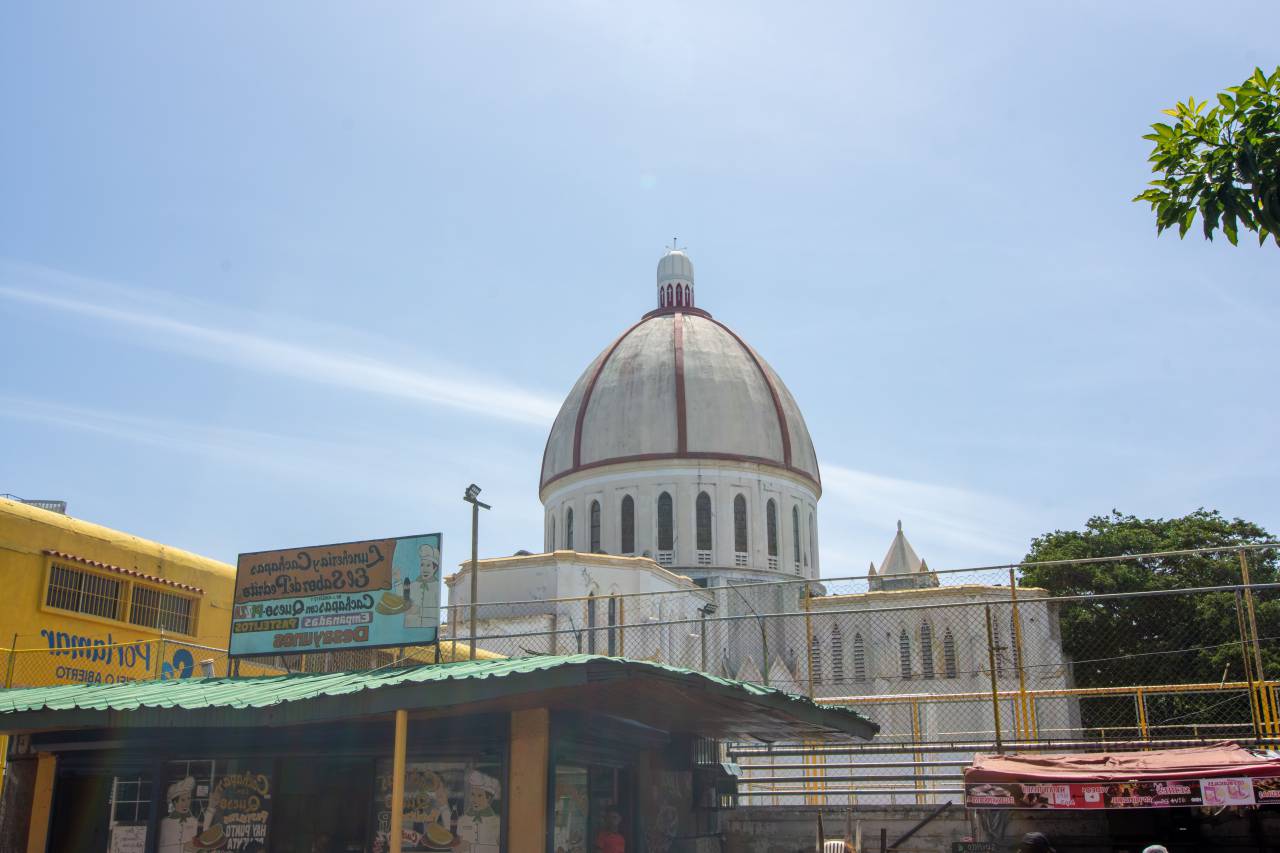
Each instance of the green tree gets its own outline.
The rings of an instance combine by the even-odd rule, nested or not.
[[[1176,226],[1182,238],[1199,212],[1205,237],[1211,240],[1218,227],[1235,246],[1240,227],[1257,233],[1260,246],[1269,236],[1280,247],[1280,66],[1268,77],[1259,68],[1242,83],[1216,95],[1217,104],[1206,110],[1209,104],[1192,97],[1163,112],[1174,120],[1172,124],[1158,121],[1144,137],[1155,144],[1150,156],[1152,171],[1160,175],[1134,201],[1148,201],[1156,214],[1157,233]]]
[[[1103,599],[1065,603],[1059,614],[1064,650],[1073,658],[1076,685],[1081,687],[1221,681],[1225,668],[1228,679],[1244,679],[1233,593],[1178,593],[1148,597]],[[1202,509],[1181,518],[1143,519],[1117,512],[1089,519],[1083,530],[1050,532],[1033,540],[1026,562],[1069,560],[1256,544],[1273,541],[1269,533],[1258,525]],[[1066,565],[1026,566],[1021,573],[1022,584],[1045,588],[1056,596],[1092,596],[1109,593],[1190,589],[1238,584],[1242,575],[1237,552],[1226,552]],[[1280,595],[1260,591],[1255,597],[1268,674],[1280,676],[1280,638],[1280,616]],[[1273,583],[1277,576],[1277,553],[1272,548],[1249,553],[1251,582]]]

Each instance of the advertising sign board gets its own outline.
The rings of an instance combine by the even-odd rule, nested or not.
[[[441,534],[440,533],[241,554],[238,560],[229,649],[231,656],[288,654],[435,643],[438,633],[441,569]]]

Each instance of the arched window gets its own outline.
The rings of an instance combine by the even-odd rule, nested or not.
[[[693,306],[693,297],[692,290],[691,286],[686,286],[686,304],[691,307]]]
[[[625,495],[622,500],[621,507],[620,527],[621,531],[621,553],[629,555],[635,553],[635,534],[634,501],[631,495]]]
[[[676,303],[677,307],[682,307],[684,304],[684,293],[683,289],[680,285],[676,285]]]
[[[958,668],[956,654],[955,641],[951,630],[949,628],[944,631],[943,645],[945,677],[951,679],[956,678],[958,673]]]
[[[556,550],[556,519],[553,512],[550,516],[549,526],[548,549],[550,551]]]
[[[1004,654],[1007,650],[1002,641],[999,624],[993,620],[991,624],[992,630],[992,636],[994,643],[994,656],[997,677],[1003,675],[1006,665]]]
[[[700,551],[710,551],[712,547],[712,521],[711,500],[707,492],[700,492],[696,500],[696,548]]]
[[[793,555],[794,565],[798,573],[801,563],[801,533],[798,507],[793,506],[792,518],[793,522]]]
[[[1010,636],[1011,658],[1015,672],[1023,667],[1021,645],[1019,641],[1021,632],[1017,631],[1017,617],[1011,612],[1010,619]]]
[[[833,625],[831,631],[832,675],[832,681],[836,684],[841,684],[845,681],[843,642],[842,633],[839,625]]]
[[[820,642],[818,636],[813,636],[810,642],[810,657],[809,664],[812,683],[817,684],[822,684],[822,660]]]
[[[590,514],[589,521],[590,529],[589,533],[590,537],[589,543],[591,553],[601,553],[601,510],[599,502],[593,500],[590,506]]]
[[[900,660],[900,669],[901,677],[909,680],[912,676],[911,653],[911,641],[908,633],[905,628],[900,630],[899,644]]]
[[[571,507],[566,510],[566,528],[565,541],[567,550],[575,550],[574,524],[574,515]]]
[[[674,551],[673,503],[669,493],[663,492],[658,499],[658,551]]]
[[[609,657],[618,655],[617,637],[618,609],[618,599],[616,595],[610,595],[608,602],[608,623],[607,644]]]
[[[734,500],[734,532],[735,552],[742,554],[748,553],[748,531],[746,498],[739,493]]]
[[[666,305],[665,291],[660,288],[659,296],[660,298],[660,307],[665,307]]]
[[[809,563],[816,568],[817,564],[816,538],[815,529],[815,520],[814,515],[811,511],[809,518],[808,530],[809,540]]]
[[[853,639],[853,677],[856,682],[865,682],[867,677],[865,658],[865,650],[864,641],[860,632],[856,632]]]
[[[777,510],[776,503],[773,499],[769,499],[766,508],[766,519],[768,556],[774,558],[778,557],[778,537]]]
[[[921,668],[922,678],[931,679],[935,678],[934,653],[933,638],[931,625],[926,621],[921,624],[920,632],[921,648]]]
[[[589,654],[595,654],[596,650],[596,631],[597,623],[596,596],[593,594],[588,596],[587,603],[587,650]]]

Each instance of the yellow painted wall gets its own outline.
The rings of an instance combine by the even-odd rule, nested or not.
[[[196,645],[224,649],[228,640],[235,570],[231,565],[74,518],[0,498],[0,622],[0,648],[23,649],[6,661],[5,679],[18,686],[158,677],[167,662],[173,675],[189,674],[188,661],[194,661],[196,675],[200,659],[214,657],[218,674],[226,674],[225,654],[203,653]],[[162,635],[157,630],[46,607],[44,603],[49,563],[49,549],[201,588],[193,636],[167,635],[163,644],[155,642]],[[73,568],[145,586],[147,581],[69,561],[58,561]],[[149,585],[168,592],[188,594],[173,587]]]

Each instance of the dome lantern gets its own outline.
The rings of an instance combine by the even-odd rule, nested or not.
[[[672,246],[660,260],[657,267],[658,309],[665,309],[694,306],[694,274],[692,262],[684,251],[678,247],[674,239]]]

